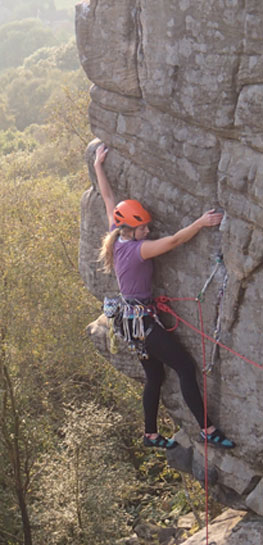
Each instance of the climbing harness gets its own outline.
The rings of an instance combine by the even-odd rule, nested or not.
[[[110,327],[109,331],[110,339],[110,349],[111,353],[117,353],[117,344],[114,340],[114,336],[121,338],[126,342],[130,351],[135,352],[140,359],[148,359],[148,355],[145,344],[146,339],[152,330],[155,322],[157,322],[162,325],[158,318],[155,305],[151,302],[143,302],[137,299],[131,300],[126,300],[121,294],[112,298],[106,297],[104,299],[103,309],[104,313],[110,321]],[[145,330],[144,317],[151,317],[152,321]]]

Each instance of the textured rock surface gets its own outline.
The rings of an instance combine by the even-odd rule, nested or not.
[[[216,545],[262,545],[262,538],[263,526],[262,517],[249,516],[244,513],[229,509],[219,517],[215,519],[208,529],[209,533],[209,543]],[[183,545],[200,545],[206,543],[206,531],[203,529],[190,538],[183,542]]]
[[[105,168],[118,200],[129,197],[138,198],[152,213],[154,220],[154,235],[171,233],[192,221],[208,208],[222,208],[225,214],[220,230],[204,230],[187,245],[156,261],[155,274],[156,293],[179,297],[196,296],[214,267],[217,254],[222,253],[224,259],[207,291],[203,308],[206,333],[212,336],[219,308],[218,297],[222,286],[226,284],[220,309],[223,343],[262,365],[263,250],[262,241],[263,217],[263,125],[262,121],[263,75],[263,3],[259,0],[165,0],[160,4],[160,0],[93,0],[76,6],[76,32],[81,63],[93,85],[91,92],[90,121],[94,134],[109,146],[110,152],[105,163]],[[209,463],[217,473],[218,479],[211,492],[227,505],[245,509],[250,508],[262,516],[263,440],[263,371],[220,348],[214,369],[208,379],[208,396],[209,412],[214,422],[236,441],[238,447],[231,453],[209,450]],[[107,226],[102,200],[98,192],[92,167],[96,140],[86,151],[93,188],[83,196],[80,251],[80,272],[89,290],[102,300],[104,294],[116,293],[116,283],[113,277],[107,277],[98,269],[97,256],[101,238]],[[195,475],[202,475],[204,448],[196,441],[198,430],[195,421],[183,403],[176,375],[168,369],[163,391],[163,398],[175,422],[181,424],[193,450],[192,469]],[[117,368],[137,379],[144,378],[140,366],[124,349],[115,357],[109,355],[109,345],[106,339],[107,323],[101,318],[88,328],[98,346]],[[200,385],[202,381],[202,358],[200,337],[181,324],[178,334],[196,357]],[[198,326],[196,304],[188,302],[176,304],[177,313]],[[207,341],[207,361],[211,359],[213,346]]]

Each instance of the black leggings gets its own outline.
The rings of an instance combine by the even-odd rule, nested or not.
[[[146,346],[149,356],[149,360],[141,360],[147,379],[144,389],[143,402],[145,417],[145,433],[157,433],[157,417],[160,395],[161,386],[164,378],[164,370],[163,363],[176,371],[179,377],[182,394],[187,405],[199,424],[200,428],[204,428],[204,410],[203,403],[196,379],[194,362],[192,358],[183,347],[173,333],[169,332],[156,323],[152,331],[146,339]],[[208,418],[208,427],[212,424]],[[147,323],[145,323],[145,329],[147,329]]]

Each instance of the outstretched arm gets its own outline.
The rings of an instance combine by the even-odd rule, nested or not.
[[[188,226],[180,230],[173,235],[164,237],[153,241],[147,240],[144,241],[141,246],[141,255],[143,259],[147,259],[155,257],[163,254],[190,240],[204,227],[210,227],[218,225],[221,223],[223,217],[221,213],[215,213],[215,209],[212,209],[203,214],[201,217]]]
[[[115,200],[114,195],[107,178],[103,168],[103,163],[108,151],[104,144],[101,144],[96,150],[96,156],[94,164],[94,167],[96,174],[100,191],[105,205],[109,224],[109,229],[113,223],[113,211],[115,207]]]

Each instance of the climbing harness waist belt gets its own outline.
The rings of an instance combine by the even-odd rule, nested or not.
[[[145,299],[141,300],[131,299],[126,299],[125,311],[125,315],[128,319],[132,319],[137,317],[146,316],[152,316],[157,313],[157,309],[152,299]]]
[[[154,305],[154,299],[152,298],[140,299],[132,298],[125,298],[125,301],[129,304],[133,305],[140,304],[146,306],[150,305]]]

